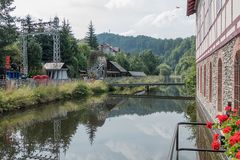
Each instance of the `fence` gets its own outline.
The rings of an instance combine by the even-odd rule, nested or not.
[[[50,79],[46,80],[41,80],[25,79],[17,79],[15,80],[0,80],[0,89],[11,90],[11,89],[15,89],[19,88],[23,86],[27,86],[32,88],[42,85],[48,86],[49,85],[59,85],[64,83],[76,81],[75,79],[61,80],[54,80]]]
[[[196,148],[180,148],[179,141],[179,127],[183,125],[201,126],[206,126],[206,123],[189,122],[181,122],[179,123],[178,123],[175,129],[175,130],[171,146],[168,157],[168,160],[180,160],[179,157],[179,152],[183,151],[196,152],[210,152],[219,153],[223,153],[227,150],[214,150],[210,149]],[[174,154],[176,151],[176,155],[174,158]]]

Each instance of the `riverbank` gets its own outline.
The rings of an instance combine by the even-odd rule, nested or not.
[[[0,126],[0,137],[4,135],[4,130],[11,130],[15,129],[19,127],[23,127],[25,128],[32,125],[36,123],[41,123],[49,121],[55,118],[64,116],[73,112],[83,111],[87,109],[88,107],[89,106],[94,107],[105,102],[107,98],[107,95],[103,94],[104,95],[98,96],[88,97],[81,100],[75,100],[59,102],[55,103],[51,103],[47,105],[42,105],[41,109],[37,108],[33,108],[23,112],[18,112],[13,114],[11,113],[5,115],[5,116],[1,117]]]
[[[75,82],[71,82],[59,84],[58,85],[40,86],[33,88],[27,86],[12,90],[8,91],[2,90],[0,92],[0,113],[8,112],[16,110],[25,109],[32,106],[42,104],[44,104],[56,101],[68,99],[79,98],[84,98],[84,97],[98,94],[105,93],[109,91],[108,85],[105,82],[101,81],[87,82],[81,81],[77,81]]]

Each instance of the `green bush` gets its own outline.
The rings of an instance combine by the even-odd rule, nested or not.
[[[79,83],[76,88],[75,88],[73,92],[73,96],[77,98],[81,97],[85,97],[91,94],[92,94],[92,93],[89,87],[88,86],[88,85],[81,83]]]
[[[109,91],[109,88],[107,84],[102,81],[95,81],[94,83],[90,83],[90,88],[93,92],[94,94],[98,94],[105,93]]]
[[[116,88],[110,85],[108,87],[109,92],[113,92],[116,91]]]

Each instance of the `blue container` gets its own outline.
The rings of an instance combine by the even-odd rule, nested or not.
[[[20,79],[20,73],[16,71],[7,71],[6,74],[7,79]]]

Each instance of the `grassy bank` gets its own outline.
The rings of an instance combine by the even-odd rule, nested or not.
[[[26,108],[34,105],[47,103],[60,100],[76,98],[82,98],[88,96],[106,92],[108,92],[108,88],[107,84],[101,81],[97,81],[90,83],[89,83],[82,81],[76,81],[78,82],[64,83],[59,85],[41,86],[35,88],[25,87],[10,91],[3,91],[5,90],[0,91],[0,112],[6,112],[16,110],[23,108]]]

